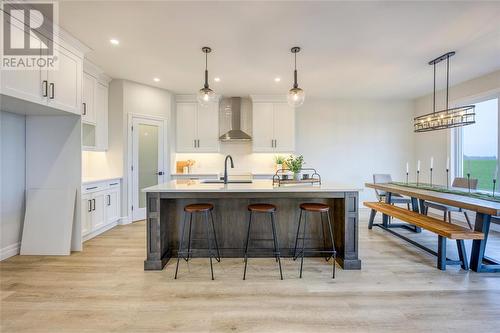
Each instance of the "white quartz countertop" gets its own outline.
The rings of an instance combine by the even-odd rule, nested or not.
[[[286,185],[279,187],[273,185],[271,180],[255,180],[251,183],[241,183],[221,184],[205,183],[195,180],[176,180],[143,189],[142,192],[219,192],[217,193],[224,192],[357,192],[363,189],[355,186],[330,183],[325,183],[321,185]]]
[[[120,180],[123,178],[120,176],[111,177],[113,176],[109,177],[84,177],[82,180],[82,184],[85,185],[86,185],[99,182],[110,181],[116,180]]]

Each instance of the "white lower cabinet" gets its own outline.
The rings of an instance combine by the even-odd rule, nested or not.
[[[116,225],[120,218],[120,183],[118,179],[113,181],[90,183],[83,185],[82,190],[82,237],[84,241],[90,239],[111,228]]]

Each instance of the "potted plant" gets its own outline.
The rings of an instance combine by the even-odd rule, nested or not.
[[[284,157],[280,155],[276,155],[274,158],[275,160],[276,170],[282,170],[284,168],[284,164],[286,163],[285,157]]]
[[[305,164],[304,159],[302,155],[294,157],[293,155],[290,155],[288,159],[287,158],[286,163],[288,167],[293,174],[294,181],[295,180],[300,180],[300,172],[302,168],[303,164]]]

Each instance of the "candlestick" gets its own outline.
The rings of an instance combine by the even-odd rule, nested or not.
[[[434,162],[434,158],[432,157],[431,156],[430,163],[430,167],[432,170]]]
[[[448,190],[449,186],[449,170],[447,167],[446,172],[446,187]]]
[[[417,172],[416,182],[417,188],[419,185],[419,175],[420,171],[418,169]]]
[[[450,168],[450,161],[449,157],[447,157],[446,168],[448,171]]]
[[[421,163],[419,159],[417,162],[417,172],[420,172],[420,169]]]
[[[406,175],[406,183],[408,186],[409,182],[409,173],[407,170]]]
[[[432,182],[433,184],[432,179],[433,169],[431,166],[430,171],[430,185],[432,188]]]
[[[410,163],[406,162],[406,172],[408,175],[409,171],[409,164]]]
[[[493,198],[495,197],[495,193],[496,179],[493,179],[493,183],[492,194]]]
[[[470,173],[467,173],[468,185],[468,192],[470,193],[471,192],[470,181]]]

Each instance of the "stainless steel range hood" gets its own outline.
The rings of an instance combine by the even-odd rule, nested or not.
[[[242,97],[232,97],[230,98],[223,98],[220,105],[221,119],[227,120],[230,125],[230,129],[224,134],[219,137],[219,140],[224,141],[251,141],[252,139],[250,135],[241,130],[241,113]]]

